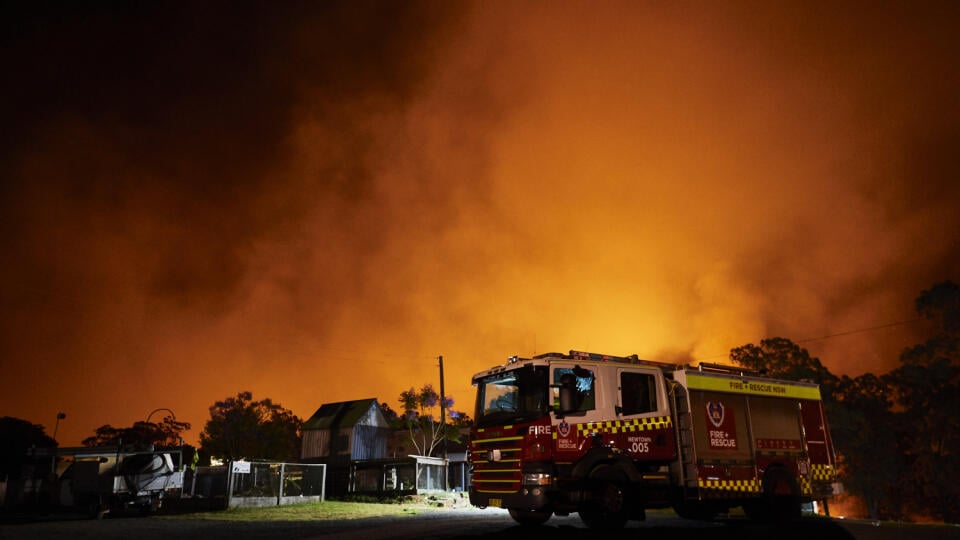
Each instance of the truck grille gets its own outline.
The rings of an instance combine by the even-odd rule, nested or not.
[[[475,490],[482,493],[514,493],[520,490],[522,478],[521,469],[522,436],[499,437],[483,439],[482,434],[478,434],[478,438],[472,441],[470,448],[473,467],[472,479]]]

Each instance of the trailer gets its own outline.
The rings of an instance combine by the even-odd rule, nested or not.
[[[182,496],[184,468],[181,448],[167,449],[156,449],[151,446],[139,449],[109,446],[96,447],[34,448],[28,450],[28,457],[35,462],[50,462],[49,475],[36,470],[37,478],[27,484],[35,486],[33,500],[55,508],[79,510],[93,517],[103,517],[107,512],[135,510],[142,513],[148,513],[159,509],[166,498]]]

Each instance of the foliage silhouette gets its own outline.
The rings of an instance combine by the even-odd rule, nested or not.
[[[216,402],[209,408],[210,417],[200,435],[201,454],[229,460],[258,459],[281,461],[294,461],[299,458],[302,420],[279,404],[268,398],[254,402],[251,391],[241,391],[235,396]]]

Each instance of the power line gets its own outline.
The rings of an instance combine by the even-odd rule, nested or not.
[[[845,336],[872,331],[892,327],[915,323],[926,319],[918,317],[918,318],[877,325],[858,329],[835,333],[817,337],[806,338],[798,340],[792,340],[795,344],[807,343],[816,341],[820,341],[832,338]],[[697,361],[710,360],[729,356],[729,352],[699,358]]]
[[[866,332],[875,330],[903,325],[925,320],[924,318],[916,318],[908,320],[873,326],[865,328],[842,332],[827,335],[818,337],[804,339],[795,341],[795,343],[803,343],[823,340],[831,338]]]

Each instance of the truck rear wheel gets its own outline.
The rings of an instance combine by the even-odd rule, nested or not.
[[[592,470],[589,476],[589,484],[592,494],[592,500],[587,502],[579,511],[580,518],[589,528],[609,530],[623,528],[628,518],[628,509],[626,492],[627,478],[623,472],[613,466],[605,465],[599,465]]]
[[[540,525],[548,521],[552,514],[552,512],[548,510],[525,510],[509,509],[509,513],[512,519],[522,526],[535,526]]]
[[[745,512],[750,518],[758,521],[777,522],[783,522],[799,518],[801,514],[801,502],[799,488],[796,481],[787,469],[783,467],[772,467],[765,473],[762,484],[763,492],[761,499],[745,502],[743,506]]]

